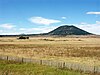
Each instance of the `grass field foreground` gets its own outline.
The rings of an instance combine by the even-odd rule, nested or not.
[[[89,74],[84,74],[76,71],[72,71],[65,69],[59,69],[54,67],[50,67],[42,65],[33,64],[29,63],[21,63],[10,61],[8,61],[0,60],[0,75],[87,75]]]

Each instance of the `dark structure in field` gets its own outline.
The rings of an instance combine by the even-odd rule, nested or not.
[[[46,34],[47,35],[60,35],[64,36],[69,35],[90,35],[92,34],[88,32],[76,27],[72,25],[71,26],[67,25],[63,25],[65,26],[61,26]]]
[[[28,39],[30,38],[25,36],[21,36],[17,39]]]

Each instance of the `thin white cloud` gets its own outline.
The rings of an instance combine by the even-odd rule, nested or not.
[[[41,17],[32,17],[28,20],[32,22],[33,23],[38,24],[42,25],[40,24],[45,25],[49,25],[54,23],[58,23],[62,21],[52,19],[48,19]]]
[[[100,15],[100,12],[88,12],[85,14],[91,14]]]
[[[82,22],[79,24],[83,25],[88,24],[86,22]]]
[[[67,18],[63,16],[63,17],[60,18],[65,19]]]
[[[24,28],[20,28],[19,30],[23,31],[28,29]]]
[[[7,23],[5,24],[1,24],[0,27],[3,28],[7,29],[11,29],[15,27],[13,24]]]
[[[50,27],[45,27],[33,28],[26,28],[28,29],[24,28],[21,28],[19,29],[21,33],[30,34],[35,34],[42,33],[46,33],[51,31],[56,28],[58,27],[56,26],[48,26]],[[24,29],[24,30],[23,31],[23,29]]]
[[[100,25],[100,21],[96,21],[96,24]]]
[[[0,30],[0,33],[4,32],[2,31],[4,30]]]
[[[4,32],[0,34],[1,35],[18,35],[22,33],[19,32]]]

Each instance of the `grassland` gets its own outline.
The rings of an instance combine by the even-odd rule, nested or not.
[[[77,72],[64,69],[59,69],[54,67],[50,67],[41,65],[33,64],[25,63],[21,63],[10,61],[6,61],[0,60],[0,75],[86,75],[88,74],[84,74],[76,71]]]
[[[100,38],[59,38],[43,37],[32,37],[28,40],[19,40],[15,38],[17,37],[10,38],[12,37],[8,38],[6,37],[4,38],[0,38],[0,54],[7,55],[22,57],[32,58],[37,59],[45,59],[58,60],[69,61],[85,63],[93,65],[95,61],[96,66],[97,65],[100,65]]]
[[[54,38],[52,37],[30,37],[30,39],[22,40],[18,40],[17,37],[1,37],[0,40],[0,54],[2,55],[6,55],[22,57],[36,59],[52,60],[56,60],[68,62],[75,62],[79,63],[84,64],[95,66],[100,66],[100,38],[75,38],[61,37],[57,38],[59,37]]]

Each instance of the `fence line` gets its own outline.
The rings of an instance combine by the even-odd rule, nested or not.
[[[41,60],[37,59],[25,58],[18,57],[10,56],[0,55],[0,59],[3,60],[11,60],[19,62],[32,63],[40,64],[41,65],[45,65],[52,66],[60,68],[66,68],[72,70],[76,70],[84,72],[98,73],[100,73],[100,66],[91,66],[83,64],[76,63],[72,62],[65,62],[61,61],[47,60]]]

